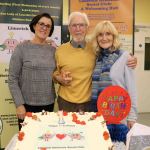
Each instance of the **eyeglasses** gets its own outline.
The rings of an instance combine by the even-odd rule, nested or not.
[[[41,29],[45,29],[43,28],[49,29],[52,27],[50,26],[52,25],[48,24],[47,25],[42,22],[39,22],[37,23]]]
[[[87,24],[81,23],[77,24],[70,24],[69,26],[73,28],[74,29],[78,27],[81,28],[83,28],[87,26]]]

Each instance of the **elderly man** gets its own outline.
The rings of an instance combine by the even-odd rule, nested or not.
[[[86,14],[85,13],[77,12],[72,12],[69,17],[68,23],[68,27],[70,34],[72,38],[71,41],[61,45],[57,50],[56,53],[56,59],[57,69],[54,73],[54,78],[60,85],[58,91],[58,99],[57,99],[59,110],[62,110],[70,112],[89,111],[89,105],[91,98],[91,91],[92,75],[95,64],[96,56],[92,47],[92,45],[90,42],[86,42],[86,37],[85,39],[88,29],[89,25],[89,21]],[[130,67],[134,67],[136,64],[136,59],[132,58],[134,59],[128,61]]]

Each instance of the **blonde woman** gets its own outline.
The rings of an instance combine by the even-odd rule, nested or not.
[[[95,28],[92,38],[93,45],[97,56],[96,64],[92,77],[92,95],[91,106],[91,111],[97,111],[97,100],[98,96],[103,90],[105,88],[111,85],[117,85],[127,90],[131,98],[131,110],[128,116],[127,117],[127,125],[129,129],[133,126],[137,119],[137,101],[136,88],[135,83],[134,70],[130,68],[127,66],[127,62],[130,56],[130,55],[127,51],[121,50],[120,49],[120,44],[118,36],[118,32],[113,24],[109,21],[105,21],[98,23]]]

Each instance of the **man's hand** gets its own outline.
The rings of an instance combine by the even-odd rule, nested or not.
[[[50,39],[49,39],[45,41],[48,42],[46,43],[52,46],[52,47],[57,48],[58,47],[54,40]]]
[[[71,76],[71,72],[67,71],[60,71],[62,72],[58,75],[59,74],[55,75],[55,80],[57,80],[60,84],[64,86],[68,86],[71,85],[72,77]]]
[[[128,59],[127,66],[133,69],[135,69],[137,65],[137,57],[133,56],[134,55],[129,55]]]
[[[23,120],[25,118],[26,110],[24,106],[25,105],[21,105],[17,107],[16,111],[18,119],[22,119]]]

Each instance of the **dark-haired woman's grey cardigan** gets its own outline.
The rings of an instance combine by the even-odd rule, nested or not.
[[[14,100],[16,107],[21,105],[23,104],[27,104],[33,106],[39,106],[48,105],[54,103],[55,96],[55,92],[53,83],[52,79],[52,75],[55,68],[55,62],[54,58],[55,48],[54,48],[47,44],[43,45],[38,44],[34,44],[29,41],[27,41],[18,45],[15,50],[10,60],[9,71],[9,77],[8,82],[10,91]]]

